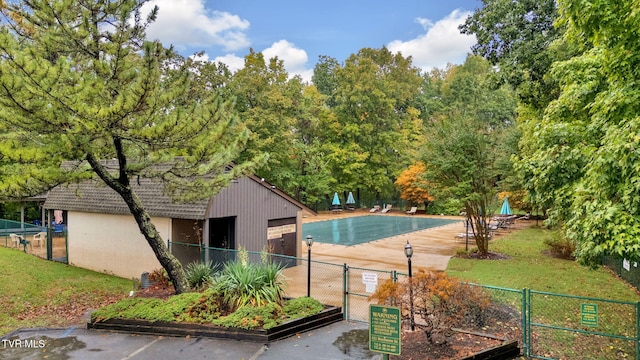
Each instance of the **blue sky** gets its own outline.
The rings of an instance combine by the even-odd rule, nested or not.
[[[379,48],[385,45],[392,51],[412,56],[414,65],[427,71],[435,67],[442,68],[448,63],[461,64],[475,41],[475,37],[458,34],[457,26],[481,4],[480,0],[399,0],[394,2],[373,0],[276,1],[243,0],[151,0],[160,7],[157,21],[149,27],[147,33],[150,38],[158,39],[166,45],[173,45],[181,54],[188,56],[199,51],[205,51],[204,60],[225,62],[233,71],[242,68],[244,56],[249,53],[250,48],[257,52],[263,52],[267,58],[276,56],[284,61],[285,67],[290,74],[298,74],[308,81],[320,54],[336,58],[341,63],[350,55],[365,47]]]

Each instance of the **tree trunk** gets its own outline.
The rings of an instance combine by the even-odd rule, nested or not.
[[[154,252],[158,260],[167,273],[174,287],[176,294],[179,294],[190,291],[190,287],[183,267],[179,260],[171,254],[164,241],[152,222],[148,213],[143,207],[139,199],[132,191],[120,194],[129,208],[136,221],[141,232]]]
[[[130,211],[137,223],[140,231],[147,241],[156,256],[162,267],[166,270],[170,280],[173,283],[176,294],[179,294],[190,291],[190,287],[183,267],[179,260],[170,253],[162,238],[158,232],[147,211],[143,206],[140,200],[131,188],[128,175],[125,170],[126,168],[126,159],[121,148],[121,141],[117,138],[114,142],[118,151],[119,167],[119,176],[116,180],[107,170],[92,154],[88,154],[86,158],[89,163],[95,172],[104,182],[108,186],[118,193],[127,205]]]
[[[482,214],[482,211],[476,210],[479,208],[476,204],[472,203],[466,205],[465,208],[469,218],[472,231],[478,251],[480,254],[480,256],[486,256],[488,253],[490,232],[489,229],[488,218]]]

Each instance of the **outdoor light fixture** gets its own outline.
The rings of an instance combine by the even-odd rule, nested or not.
[[[310,234],[306,236],[306,243],[308,247],[308,262],[307,281],[307,297],[310,297],[311,274],[311,247],[313,243],[313,238]]]
[[[404,251],[409,263],[409,275],[411,278],[411,258],[413,254],[413,249],[411,245],[407,239],[407,242],[404,248]]]
[[[407,258],[408,262],[409,286],[410,317],[410,321],[411,331],[415,330],[414,314],[413,307],[413,300],[412,277],[412,269],[411,258],[413,254],[413,249],[411,245],[408,240],[404,248],[404,252]]]

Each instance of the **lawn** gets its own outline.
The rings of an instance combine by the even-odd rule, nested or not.
[[[77,323],[89,310],[108,304],[123,298],[137,285],[134,281],[91,271],[55,262],[44,260],[17,250],[0,247],[0,290],[0,302],[3,308],[0,314],[0,336],[17,329],[44,326],[66,326]]]
[[[640,301],[640,296],[635,288],[627,284],[606,268],[591,269],[580,265],[574,261],[551,257],[544,241],[554,236],[552,231],[536,228],[530,228],[516,232],[490,243],[490,251],[506,255],[510,258],[499,260],[481,260],[454,258],[449,261],[448,274],[473,283],[520,290],[526,288],[532,290],[528,304],[530,323],[543,324],[548,327],[530,326],[531,354],[550,358],[573,359],[611,359],[634,358],[636,349],[634,341],[619,338],[634,338],[636,331],[636,302]],[[517,313],[522,307],[522,292],[511,292],[494,289],[489,292],[497,301],[510,305]],[[595,322],[583,323],[582,308],[585,304],[596,308]],[[606,337],[579,334],[575,331],[593,331],[610,336]],[[570,332],[561,329],[578,329]],[[586,298],[608,299],[603,301]]]
[[[640,296],[635,289],[618,278],[606,268],[592,269],[580,265],[574,261],[555,258],[547,254],[548,247],[543,243],[547,239],[551,239],[553,231],[537,228],[528,228],[511,234],[490,243],[489,251],[508,255],[510,259],[498,260],[481,260],[467,259],[455,257],[451,259],[448,265],[447,274],[475,283],[517,289],[528,288],[532,290],[624,301],[640,301]]]

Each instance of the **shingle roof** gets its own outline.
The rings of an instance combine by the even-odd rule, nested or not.
[[[48,209],[57,209],[71,211],[116,214],[130,214],[130,211],[123,199],[115,191],[95,179],[77,184],[58,186],[50,191],[44,205]],[[199,201],[186,204],[173,202],[171,198],[163,193],[163,187],[161,183],[147,179],[142,178],[137,182],[132,183],[132,187],[150,216],[166,217],[184,219],[204,219],[208,205],[209,199]]]
[[[57,186],[48,193],[44,206],[47,209],[52,209],[83,212],[130,215],[130,210],[120,195],[100,181],[96,180],[88,180],[81,183]],[[181,203],[175,202],[163,192],[163,185],[160,181],[142,177],[131,182],[132,188],[139,198],[150,216],[165,217],[179,219],[199,220],[205,218],[211,198],[189,203]],[[270,191],[275,193],[299,208],[307,212],[315,215],[314,211],[279,189],[254,175],[249,175],[248,178],[260,184]],[[104,161],[109,166],[114,166],[108,161]],[[70,164],[63,164],[64,167]]]

